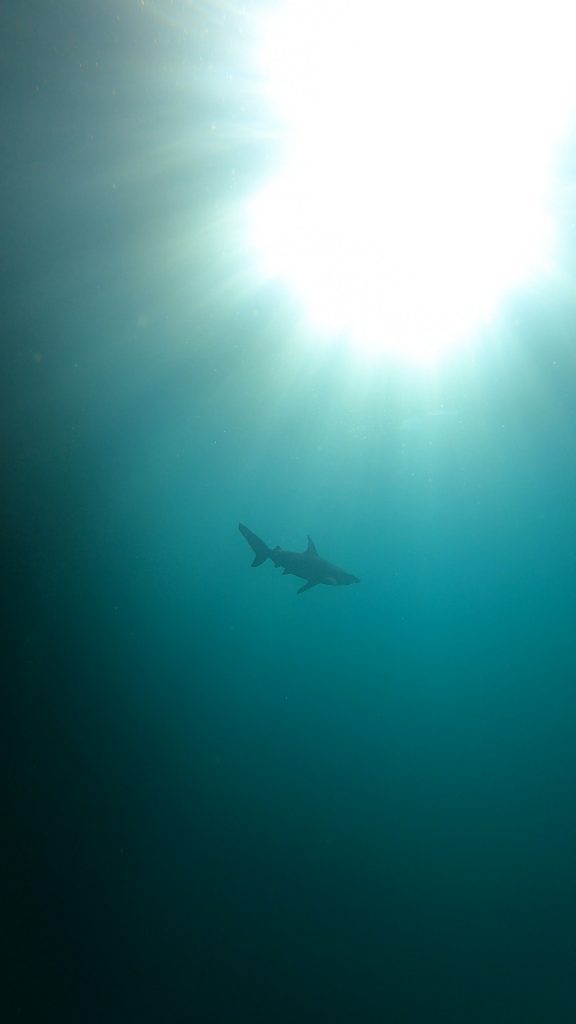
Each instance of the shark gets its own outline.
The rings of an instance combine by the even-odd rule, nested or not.
[[[358,578],[319,556],[315,544],[309,536],[306,549],[302,552],[286,551],[279,547],[271,548],[247,527],[239,522],[239,530],[252,549],[255,556],[251,567],[261,566],[268,558],[273,562],[274,566],[283,568],[283,575],[294,575],[307,582],[297,590],[298,595],[320,584],[335,586],[343,586],[359,582]]]

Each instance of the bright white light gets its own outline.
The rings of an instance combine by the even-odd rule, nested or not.
[[[508,0],[401,0],[287,0],[264,24],[262,51],[268,95],[283,132],[286,153],[281,174],[255,199],[251,212],[253,236],[265,273],[285,278],[301,297],[315,327],[347,335],[358,348],[431,361],[465,339],[496,310],[506,291],[546,268],[552,245],[551,197],[557,148],[572,115],[576,89],[573,0],[521,3]]]

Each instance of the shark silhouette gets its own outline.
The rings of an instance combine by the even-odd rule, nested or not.
[[[255,553],[255,557],[252,563],[252,568],[263,564],[269,557],[276,567],[282,567],[285,575],[294,575],[307,581],[296,593],[300,594],[319,584],[342,586],[351,584],[359,581],[357,577],[332,564],[319,556],[312,540],[308,536],[308,545],[304,552],[292,552],[283,550],[278,546],[272,549],[256,535],[240,522],[239,530]]]

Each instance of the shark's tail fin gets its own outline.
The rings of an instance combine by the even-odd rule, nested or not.
[[[255,557],[252,563],[252,567],[256,567],[262,564],[271,554],[270,548],[256,535],[244,525],[240,522],[239,529],[255,553]]]

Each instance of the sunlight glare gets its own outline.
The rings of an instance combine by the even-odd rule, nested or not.
[[[264,21],[261,50],[265,88],[284,143],[281,171],[250,203],[251,235],[264,276],[284,278],[301,301],[316,330],[347,336],[356,349],[419,361],[434,361],[470,336],[495,313],[507,292],[550,267],[553,238],[551,201],[558,148],[573,112],[576,61],[571,54],[574,19],[570,4],[557,0],[529,5],[503,0],[384,3],[380,0],[313,0],[288,0]]]

